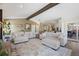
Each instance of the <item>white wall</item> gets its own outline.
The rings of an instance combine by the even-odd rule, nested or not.
[[[12,32],[11,30],[12,34],[14,32],[18,32],[22,30],[25,30],[26,26],[26,24],[31,24],[31,31],[34,32],[38,29],[35,28],[35,25],[38,25],[36,23],[32,21],[28,21],[25,19],[15,19],[11,20],[7,20],[9,23],[10,21],[11,27]]]

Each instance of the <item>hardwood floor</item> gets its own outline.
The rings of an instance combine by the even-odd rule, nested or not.
[[[68,48],[72,49],[72,51],[71,55],[74,56],[79,56],[79,42],[69,40],[66,46]]]

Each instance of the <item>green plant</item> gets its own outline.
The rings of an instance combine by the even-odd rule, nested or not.
[[[0,51],[2,48],[2,41],[0,39]]]
[[[10,22],[9,22],[5,20],[3,23],[3,35],[10,35],[11,32],[10,27]]]
[[[8,54],[3,48],[3,42],[4,41],[0,40],[0,56],[8,56]]]
[[[5,50],[1,50],[0,52],[0,56],[8,56],[9,55]]]

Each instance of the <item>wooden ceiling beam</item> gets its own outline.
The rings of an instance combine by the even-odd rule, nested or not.
[[[26,18],[28,20],[38,15],[51,8],[59,4],[60,3],[50,3],[44,7],[31,15],[30,16]]]

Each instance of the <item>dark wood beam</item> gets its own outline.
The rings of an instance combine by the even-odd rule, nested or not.
[[[31,15],[30,16],[26,18],[28,20],[38,15],[51,8],[59,4],[60,3],[50,3],[44,7]]]

